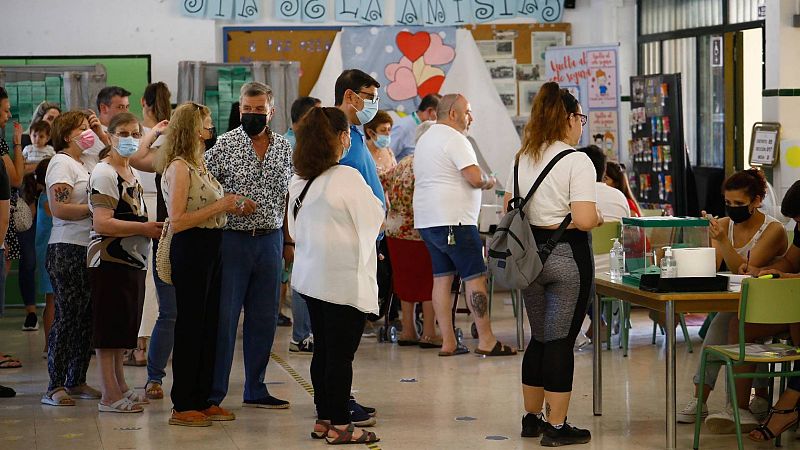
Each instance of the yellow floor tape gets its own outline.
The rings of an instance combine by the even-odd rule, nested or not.
[[[306,391],[309,395],[314,396],[314,390],[312,385],[307,381],[290,365],[284,359],[274,352],[271,352],[271,359],[275,361],[279,365]],[[368,449],[375,450],[381,450],[381,448],[376,442],[371,444],[365,444]]]

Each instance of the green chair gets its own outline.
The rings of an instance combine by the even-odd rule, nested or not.
[[[768,353],[757,353],[755,348],[744,340],[744,331],[745,323],[767,324],[783,324],[800,322],[800,302],[795,301],[800,297],[800,279],[745,279],[742,284],[739,308],[739,317],[743,318],[739,323],[739,343],[731,345],[707,346],[703,349],[701,360],[700,381],[701,386],[705,384],[705,371],[707,364],[725,364],[727,368],[727,381],[729,386],[734,387],[736,378],[766,378],[800,376],[800,371],[784,370],[787,363],[800,360],[800,356],[792,351],[795,348],[785,344],[758,344],[769,349]],[[770,373],[734,373],[733,367],[756,363],[770,363]],[[735,388],[730,388],[730,401],[733,407],[736,428],[738,448],[743,449],[740,420]],[[693,449],[699,449],[702,402],[698,402],[696,417]],[[781,371],[775,372],[773,368],[775,363],[781,363]],[[715,357],[715,361],[709,361],[709,357]]]
[[[613,245],[613,238],[621,238],[621,222],[615,221],[609,221],[591,231],[593,255],[608,255]],[[611,323],[608,324],[606,334],[606,346],[609,351],[611,348],[611,344],[612,326],[613,322],[612,318],[613,306],[617,299],[609,297],[601,297],[601,308],[605,311],[605,315]],[[627,352],[627,334],[626,325],[621,321],[620,332],[620,346],[622,349],[624,340],[625,355]],[[621,302],[620,311],[622,311],[625,302]],[[625,338],[623,338],[623,329],[625,332]],[[598,317],[596,312],[594,317]],[[621,315],[621,320],[624,316]]]

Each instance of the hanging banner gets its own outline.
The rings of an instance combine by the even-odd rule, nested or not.
[[[328,9],[327,0],[302,0],[302,21],[305,23],[319,23],[327,21],[327,11]]]
[[[259,20],[261,17],[260,0],[236,0],[235,5],[235,20],[238,22],[251,22]]]
[[[583,112],[589,117],[589,121],[582,135],[580,145],[585,146],[591,143],[600,142],[599,146],[608,152],[609,156],[616,161],[619,157],[619,121],[618,54],[619,45],[604,45],[602,46],[574,47],[551,47],[546,49],[545,62],[545,80],[558,82],[562,87],[575,91]]]
[[[517,15],[521,17],[527,17],[533,19],[534,22],[543,23],[554,23],[561,22],[562,16],[564,9],[564,0],[518,0],[518,4]]]
[[[216,20],[229,20],[233,18],[234,0],[208,0],[208,6],[206,10],[206,18]]]
[[[362,0],[359,8],[358,19],[359,23],[366,25],[384,25],[384,20],[385,0]]]
[[[206,13],[207,5],[208,2],[205,0],[184,0],[180,2],[180,10],[182,15],[187,17],[198,18],[204,18]]]
[[[361,4],[361,0],[335,0],[334,5],[334,10],[335,20],[339,22],[357,22],[359,10]]]

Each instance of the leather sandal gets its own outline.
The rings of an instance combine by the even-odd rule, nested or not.
[[[350,422],[346,430],[341,430],[332,426],[328,429],[336,434],[335,438],[326,437],[326,441],[330,445],[367,444],[379,442],[381,440],[372,432],[364,430],[362,435],[358,438],[354,439],[353,434],[355,426]]]
[[[754,442],[767,442],[774,439],[782,433],[798,424],[800,421],[800,408],[796,408],[789,409],[775,409],[771,408],[765,421],[753,430],[747,437]],[[793,411],[798,413],[797,417],[780,429],[777,433],[773,433],[768,427],[769,424],[774,414],[781,414],[779,415],[791,414]],[[757,432],[760,433],[754,436],[752,432]]]
[[[474,353],[481,356],[512,356],[517,354],[516,350],[515,350],[508,346],[503,344],[499,341],[497,341],[494,347],[489,351],[479,349],[475,349]]]
[[[442,344],[442,339],[440,336],[432,337],[428,336],[424,336],[419,339],[419,347],[425,349],[441,348]]]
[[[163,399],[164,395],[164,392],[160,383],[153,381],[149,381],[145,387],[145,394],[147,398],[152,400]]]
[[[75,402],[73,398],[67,393],[66,389],[62,387],[58,387],[44,394],[41,399],[41,403],[52,406],[75,406]]]
[[[311,437],[314,439],[325,439],[327,435],[328,431],[331,427],[330,421],[326,420],[316,420],[313,431],[311,433]]]

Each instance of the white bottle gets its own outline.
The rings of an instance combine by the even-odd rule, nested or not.
[[[609,254],[610,262],[610,275],[612,281],[621,281],[624,273],[625,268],[624,249],[618,238],[613,238],[614,243]]]
[[[664,247],[665,252],[663,257],[661,258],[660,265],[661,272],[660,275],[661,278],[677,278],[677,264],[675,259],[672,254],[672,250],[671,247]]]

